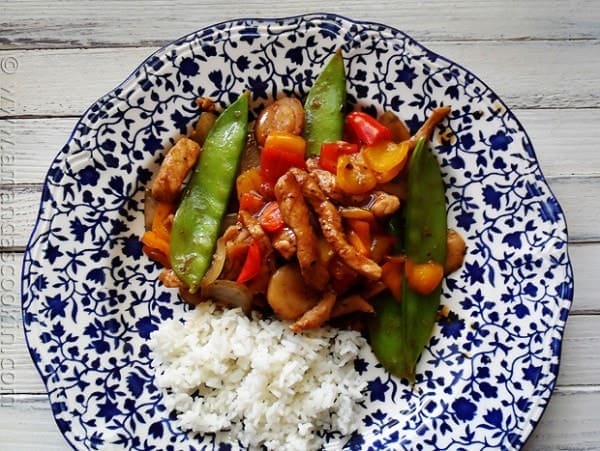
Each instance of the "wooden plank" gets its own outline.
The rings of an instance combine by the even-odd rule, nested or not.
[[[575,296],[563,343],[560,371],[558,384],[563,386],[584,385],[600,385],[600,359],[589,359],[600,347],[600,309],[596,298],[593,294],[597,276],[598,259],[600,255],[600,243],[581,245],[571,245],[570,252],[576,276]],[[0,293],[1,304],[0,311],[0,358],[6,368],[10,369],[12,382],[9,387],[14,393],[44,393],[44,386],[32,362],[26,347],[20,311],[20,296],[19,283],[22,261],[22,253],[1,253],[0,258],[0,279],[3,289]]]
[[[600,91],[596,88],[600,83],[600,59],[595,57],[600,51],[600,41],[562,41],[556,42],[520,41],[516,42],[444,42],[432,43],[429,47],[440,54],[448,56],[471,70],[490,85],[511,108],[539,108],[600,107]],[[21,50],[0,52],[0,58],[10,56],[18,61],[17,71],[11,75],[0,71],[0,84],[3,88],[3,97],[7,98],[0,112],[0,117],[13,116],[80,115],[97,99],[111,90],[121,82],[149,55],[156,50],[153,46],[118,49],[70,49],[25,51]],[[43,82],[44,95],[40,95],[41,82]]]
[[[526,41],[517,43],[493,42],[438,43],[430,46],[432,50],[464,66],[485,82],[511,107],[578,107],[595,107],[599,105],[600,93],[597,88],[600,83],[600,59],[593,57],[596,61],[592,62],[587,58],[600,52],[600,41],[588,41],[530,42]],[[575,91],[581,91],[582,96]]]
[[[559,374],[558,385],[565,387],[577,385],[600,386],[600,359],[591,359],[590,356],[595,354],[600,347],[600,316],[573,315],[568,321],[563,344]],[[11,374],[3,379],[6,383],[1,387],[0,394],[15,393],[45,393],[44,385],[29,355],[22,330],[21,323],[13,335],[13,330],[3,331],[2,345],[0,349],[0,362],[2,362],[5,373]],[[11,317],[2,316],[3,322],[12,321]],[[15,338],[7,338],[8,334]]]
[[[6,187],[0,188],[0,196],[2,207],[0,218],[0,230],[2,230],[2,240],[0,243],[0,249],[22,248],[26,245],[37,218],[41,197],[41,186],[26,186]]]
[[[540,423],[533,432],[522,451],[544,451],[552,449],[587,450],[600,449],[600,411],[597,407],[600,403],[600,390],[580,388],[569,389],[558,388],[553,395]],[[0,409],[0,437],[2,437],[2,449],[21,451],[38,449],[43,442],[45,450],[66,450],[66,444],[55,424],[45,395],[23,395],[10,399],[0,398],[0,402],[4,403]]]
[[[548,0],[536,2],[534,15],[531,4],[517,0],[476,2],[461,0],[449,3],[442,0],[423,2],[416,0],[403,1],[401,5],[393,0],[380,0],[375,8],[365,8],[361,2],[342,2],[315,0],[305,0],[301,3],[286,1],[265,4],[264,0],[251,0],[244,2],[243,8],[233,9],[230,2],[184,1],[136,1],[122,2],[114,0],[103,2],[49,2],[39,1],[4,2],[0,42],[3,48],[26,47],[70,47],[108,45],[125,45],[150,43],[158,45],[205,26],[233,17],[280,17],[301,14],[311,11],[327,11],[362,20],[383,22],[401,29],[416,38],[433,40],[520,39],[587,39],[599,37],[600,7],[595,0]]]
[[[20,287],[20,280],[22,261],[22,254],[16,253],[1,253],[0,258],[0,374],[0,394],[31,393],[44,393],[45,389],[42,381],[29,354],[25,339],[22,317]]]
[[[571,242],[586,242],[600,239],[600,230],[597,225],[600,221],[600,186],[599,177],[561,177],[549,179],[549,183],[555,195],[565,212],[569,229],[569,238]],[[0,249],[21,249],[26,245],[37,216],[41,193],[41,185],[20,185],[13,187],[4,185],[0,187],[0,194],[3,204],[3,210],[0,219],[0,227],[4,234]]]
[[[45,389],[44,384],[30,356],[26,343],[21,321],[18,329],[14,331],[2,329],[2,341],[0,351],[0,361],[2,364],[2,383],[0,387],[0,394],[45,393]],[[5,322],[12,321],[12,319],[3,314],[0,318]]]
[[[147,57],[156,49],[150,47],[141,47],[123,49],[116,52],[111,48],[84,50],[80,49],[35,51],[0,52],[0,56],[12,56],[19,62],[17,72],[8,74],[0,70],[0,84],[3,88],[2,94],[3,100],[0,116],[39,115],[80,115],[99,98],[116,87],[120,83]],[[41,88],[45,92],[40,95]]]
[[[600,174],[600,153],[598,149],[599,138],[597,125],[600,121],[600,109],[535,109],[531,110],[514,110],[515,115],[521,120],[532,141],[545,176],[586,175]],[[5,139],[3,166],[0,183],[33,184],[42,182],[54,157],[66,142],[77,122],[77,118],[43,118],[41,119],[20,119],[0,120],[0,133]],[[9,153],[12,148],[14,152]]]
[[[575,284],[573,311],[577,313],[594,313],[596,314],[600,312],[600,303],[598,300],[598,269],[600,266],[600,243],[581,244],[573,243],[569,245],[569,253],[573,268]]]
[[[0,174],[0,185],[13,184],[30,184],[43,183],[47,172],[53,160],[70,136],[77,122],[78,118],[44,118],[42,119],[18,119],[0,120],[0,135],[4,140],[3,145],[0,151],[2,156],[2,170]]]
[[[42,449],[50,451],[63,451],[70,448],[57,427],[46,395],[21,395],[19,396],[0,396],[0,449],[6,450],[23,451],[37,450]]]
[[[600,179],[597,177],[558,177],[547,179],[551,188],[563,209],[567,222],[569,234],[569,240],[572,242],[581,242],[592,241],[600,239],[600,229],[597,227],[600,222]]]
[[[590,358],[590,356],[594,356],[600,348],[600,315],[573,315],[568,319],[566,327],[561,355],[561,359],[557,384],[560,386],[574,386],[578,385],[593,386],[600,386],[600,362],[595,358]],[[572,311],[576,313],[575,307]]]
[[[600,109],[578,109],[542,110],[538,109],[520,110],[512,110],[516,116],[522,123],[524,128],[527,132],[533,145],[539,162],[545,176],[550,177],[573,175],[591,175],[600,173],[600,153],[598,149],[600,142],[600,133],[597,126],[600,122]]]
[[[600,393],[597,388],[565,389],[557,388],[538,426],[530,437],[523,451],[571,450],[595,450],[600,449],[600,430],[598,426],[600,422]]]

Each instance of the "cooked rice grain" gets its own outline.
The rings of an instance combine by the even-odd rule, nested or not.
[[[325,328],[298,334],[291,332],[287,323],[261,319],[257,315],[251,320],[238,309],[222,310],[211,303],[203,303],[185,314],[184,323],[174,320],[164,323],[152,336],[150,343],[156,368],[155,384],[163,390],[167,409],[176,411],[179,425],[185,430],[201,433],[227,431],[230,438],[254,447],[265,445],[268,449],[287,450],[319,449],[322,444],[318,431],[338,431],[346,435],[357,429],[360,419],[356,416],[366,383],[354,370],[353,362],[363,347],[368,346],[364,338],[357,332]]]

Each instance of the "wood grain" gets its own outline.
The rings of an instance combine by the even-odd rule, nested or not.
[[[549,178],[549,185],[562,206],[568,222],[569,232],[569,238],[571,242],[582,242],[600,240],[600,230],[597,226],[600,222],[600,177],[580,176],[582,177],[565,177]],[[36,220],[41,196],[41,185],[26,185],[8,186],[0,186],[0,195],[3,200],[4,213],[0,218],[0,228],[6,235],[0,245],[0,249],[6,250],[23,249],[27,242]]]
[[[600,392],[589,391],[584,387],[579,388],[562,388],[556,389],[540,423],[533,432],[523,451],[571,450],[590,450],[597,449],[597,445],[600,441],[600,431],[597,426],[600,422],[600,410],[596,408],[600,403]],[[18,395],[7,397],[1,397],[2,406],[0,410],[0,433],[2,449],[18,451],[40,450],[40,444],[44,443],[44,450],[65,450],[67,445],[56,426],[49,409],[46,395]]]
[[[600,317],[596,316],[573,315],[569,320],[564,337],[558,383],[561,387],[582,385],[587,386],[600,386],[600,359],[590,359],[600,348]],[[11,393],[45,393],[44,386],[27,350],[21,322],[16,324],[14,331],[4,331],[1,357],[4,365],[11,370],[14,382],[4,388],[4,394],[9,389]],[[4,322],[13,321],[13,317],[2,316]],[[596,387],[599,392],[600,388]]]
[[[595,386],[594,390],[600,391],[600,362],[595,358],[591,358],[600,348],[600,315],[573,315],[568,319],[563,342],[559,373],[557,384],[562,387],[582,385],[590,387]],[[574,313],[578,312],[573,308]]]
[[[534,147],[541,169],[546,177],[600,174],[600,152],[598,152],[598,146],[600,142],[600,128],[596,125],[600,123],[600,109],[540,109],[520,110],[512,110],[527,132]]]
[[[558,384],[562,386],[582,385],[587,386],[597,386],[600,391],[600,359],[589,359],[600,347],[600,316],[597,310],[597,300],[587,295],[593,292],[593,284],[597,278],[593,261],[600,253],[600,244],[572,245],[570,251],[573,265],[577,275],[577,287],[563,343],[560,372]],[[3,253],[2,258],[2,273],[4,277],[3,287],[11,288],[3,293],[3,304],[0,310],[0,325],[2,329],[0,356],[11,369],[14,375],[14,382],[11,386],[15,393],[44,393],[44,388],[27,350],[23,329],[20,307],[20,292],[18,283],[6,283],[10,280],[18,280],[18,276],[21,272],[22,253]]]
[[[108,48],[84,50],[80,49],[34,51],[0,52],[0,56],[9,55],[18,61],[18,71],[9,75],[0,71],[0,85],[4,87],[3,97],[9,99],[0,113],[1,116],[39,115],[43,116],[56,115],[61,116],[80,115],[100,97],[110,91],[123,81],[147,57],[156,49],[149,47],[113,50]],[[102,69],[110,66],[110,70]]]
[[[557,199],[561,205],[567,219],[567,224],[569,232],[569,241],[576,242],[597,241],[600,237],[600,229],[597,224],[600,224],[600,199],[598,191],[600,188],[600,177],[553,177],[548,179],[549,184]]]
[[[573,267],[574,278],[575,282],[574,302],[573,306],[576,313],[587,313],[600,314],[600,304],[598,301],[598,270],[600,262],[600,243],[571,243],[568,250]],[[598,326],[600,329],[600,322]]]
[[[542,420],[532,434],[523,451],[574,450],[597,450],[600,442],[600,411],[597,407],[600,403],[600,393],[583,387],[581,388],[560,388],[556,389],[544,414]]]
[[[596,0],[539,0],[528,2],[509,0],[404,1],[380,0],[374,8],[365,7],[366,1],[330,2],[307,0],[303,2],[250,0],[241,5],[226,1],[186,0],[78,1],[0,0],[0,252],[2,308],[0,312],[0,363],[11,366],[14,384],[3,385],[0,394],[0,450],[64,450],[68,446],[55,426],[42,382],[28,354],[22,328],[18,279],[23,255],[18,252],[26,243],[38,209],[41,184],[52,159],[66,141],[79,115],[99,97],[111,90],[157,48],[185,34],[232,17],[280,17],[326,9],[350,17],[386,23],[404,31],[434,51],[456,61],[480,77],[512,108],[531,138],[542,169],[566,213],[570,235],[569,251],[575,274],[575,296],[563,343],[558,385],[539,426],[534,431],[523,451],[600,449],[600,359],[595,357],[600,347],[600,309],[597,280],[600,267],[600,95],[600,3]],[[16,61],[16,72],[6,69],[7,63]]]
[[[261,0],[244,1],[243,8],[236,11],[227,2],[209,1],[129,1],[81,2],[67,1],[52,3],[37,1],[3,2],[0,44],[3,48],[43,47],[121,46],[152,44],[159,45],[205,26],[235,17],[281,17],[325,10],[361,20],[381,21],[384,16],[386,24],[394,26],[419,39],[437,40],[542,39],[593,39],[599,36],[600,7],[594,0],[548,0],[532,14],[531,7],[520,0],[477,2],[461,0],[453,2],[450,9],[444,0],[424,2],[412,0],[404,1],[400,5],[392,0],[380,0],[375,8],[365,8],[361,2],[330,2],[326,4],[320,0],[305,0],[299,3],[289,2],[274,2],[267,5]]]
[[[514,113],[523,124],[533,143],[541,168],[546,176],[596,175],[600,174],[600,155],[597,144],[600,140],[600,109],[514,109]],[[1,152],[6,155],[0,184],[33,184],[42,182],[53,159],[68,139],[77,121],[77,117],[61,118],[52,117],[46,118],[0,120],[0,134],[11,137],[10,147],[16,151],[8,155],[9,145]]]
[[[58,429],[55,422],[50,409],[47,395],[11,395],[0,397],[0,449],[4,450],[25,451],[42,450],[57,451],[65,451],[68,447],[67,443]]]
[[[487,42],[440,42],[429,45],[429,49],[448,57],[468,68],[490,85],[510,108],[542,108],[600,107],[600,59],[596,57],[600,50],[600,41],[571,41],[541,42],[537,41]],[[0,118],[10,116],[79,116],[96,100],[117,86],[147,57],[155,51],[156,47],[114,48],[0,51],[0,57],[9,56],[15,58],[19,64],[17,72],[13,74],[0,73],[0,83],[7,91],[4,96],[17,100],[12,104],[7,104],[0,113]]]

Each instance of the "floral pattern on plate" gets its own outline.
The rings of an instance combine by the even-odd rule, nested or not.
[[[142,254],[143,194],[166,149],[191,128],[199,113],[193,101],[199,96],[209,96],[225,107],[243,91],[250,89],[252,114],[282,94],[304,97],[326,60],[340,47],[347,67],[349,104],[375,114],[387,109],[397,112],[414,132],[433,108],[443,104],[454,107],[449,120],[435,132],[431,145],[440,162],[447,188],[448,222],[466,238],[468,251],[463,267],[445,280],[442,303],[449,314],[440,319],[420,360],[416,384],[412,387],[383,371],[371,354],[356,357],[355,370],[369,379],[366,404],[362,407],[361,428],[349,438],[333,432],[324,438],[329,447],[353,449],[519,449],[542,415],[556,381],[563,332],[573,293],[572,271],[568,256],[566,223],[561,209],[543,177],[530,142],[520,123],[492,90],[466,69],[432,52],[399,31],[385,25],[359,22],[326,13],[273,20],[243,19],[217,24],[179,39],[151,55],[128,79],[89,108],[48,170],[38,218],[24,257],[22,291],[24,325],[30,352],[45,383],[57,425],[74,449],[134,449],[138,450],[235,449],[244,446],[225,434],[190,436],[177,428],[155,385],[147,341],[162,320],[180,317],[187,306],[155,279],[160,269]]]

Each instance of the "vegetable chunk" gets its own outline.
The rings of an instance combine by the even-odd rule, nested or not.
[[[248,116],[248,94],[244,93],[219,116],[206,139],[203,151],[191,178],[175,216],[171,233],[170,254],[170,262],[177,276],[187,284],[191,293],[196,292],[205,273],[211,262],[213,250],[215,246],[232,188],[235,182],[235,177],[246,139]]]

